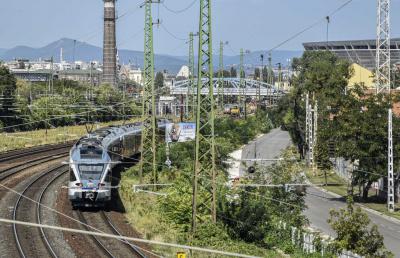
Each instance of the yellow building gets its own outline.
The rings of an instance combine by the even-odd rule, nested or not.
[[[348,86],[350,87],[355,85],[358,84],[363,84],[367,87],[370,88],[374,88],[375,86],[374,81],[374,77],[373,73],[369,70],[355,63],[351,65],[351,66],[354,72],[352,77],[350,78]]]

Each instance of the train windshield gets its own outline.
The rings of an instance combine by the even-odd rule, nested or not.
[[[104,166],[105,165],[95,164],[93,165],[79,165],[79,169],[81,178],[83,180],[100,180],[101,178]]]
[[[93,146],[83,146],[80,150],[80,154],[82,159],[100,159],[102,158],[103,150],[102,148]]]

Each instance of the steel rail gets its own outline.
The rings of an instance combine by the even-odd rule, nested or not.
[[[104,211],[101,211],[101,216],[106,223],[112,230],[116,235],[123,236],[109,218]],[[148,257],[140,251],[139,248],[129,242],[125,240],[122,241],[131,249],[131,251],[137,255],[138,255],[143,258],[144,258]]]
[[[14,206],[13,215],[13,220],[17,220],[17,213],[22,199],[24,198],[25,194],[31,186],[44,177],[50,174],[59,170],[66,165],[61,165],[56,167],[55,167],[43,173],[37,177],[27,185],[19,196]],[[17,245],[18,250],[20,254],[20,256],[24,258],[27,257],[25,254],[18,235],[18,232],[16,224],[13,224],[13,228],[14,238]],[[54,250],[47,250],[51,252]],[[47,249],[47,245],[45,245],[46,247]]]
[[[104,246],[97,236],[92,235],[90,236],[95,243],[99,248],[103,250],[106,255],[112,258],[115,258],[115,256],[109,251],[107,247]],[[89,228],[87,221],[82,212],[78,210],[76,212],[78,216],[79,220],[84,227],[86,231],[89,231],[93,229]]]
[[[37,214],[37,218],[38,224],[42,224],[41,211],[41,204],[45,193],[48,189],[55,181],[69,171],[67,169],[66,171],[62,172],[54,177],[46,184],[41,192],[37,201],[37,208],[36,210]],[[53,258],[57,258],[58,257],[56,253],[52,247],[45,232],[43,228],[40,228],[41,233],[44,241]]]
[[[53,151],[62,149],[66,148],[70,148],[72,147],[72,143],[65,143],[67,144],[53,145],[43,145],[46,147],[38,147],[25,149],[15,150],[8,152],[4,153],[0,153],[0,163],[3,162],[11,160],[33,155],[38,154],[45,152]]]

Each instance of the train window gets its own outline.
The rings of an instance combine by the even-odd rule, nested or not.
[[[79,165],[79,169],[80,175],[82,180],[100,180],[103,171],[104,165],[96,164],[87,164],[85,165]]]
[[[101,159],[102,157],[103,151],[101,148],[93,146],[86,146],[81,148],[80,149],[80,154],[82,159]]]
[[[71,168],[69,169],[70,181],[76,181],[76,177],[72,169]]]

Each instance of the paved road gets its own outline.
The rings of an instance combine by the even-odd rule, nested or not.
[[[330,209],[335,209],[342,208],[346,206],[344,198],[338,198],[328,193],[323,192],[320,190],[312,187],[307,190],[306,203],[308,208],[304,213],[309,219],[312,226],[329,235],[334,236],[334,233],[327,222],[327,218],[329,218],[329,213]],[[384,237],[384,241],[387,248],[395,254],[395,257],[400,257],[400,224],[373,213],[367,212],[371,220],[374,224],[378,225],[379,231]]]
[[[306,203],[308,207],[304,213],[309,219],[312,226],[329,235],[334,235],[334,233],[327,222],[330,209],[337,209],[345,206],[344,200],[323,192],[315,188],[309,188],[306,198]],[[249,143],[243,150],[242,155],[242,159],[256,158],[271,159],[278,157],[282,150],[289,146],[291,143],[289,134],[279,129],[274,129],[268,134],[257,139],[256,143],[254,142]],[[400,258],[400,225],[392,221],[370,212],[368,214],[373,223],[378,225],[379,230],[385,238],[385,246],[395,254],[395,256]]]
[[[260,137],[255,141],[251,142],[243,148],[242,155],[242,159],[271,159],[278,158],[283,150],[290,146],[291,142],[289,134],[285,131],[278,129],[274,129],[269,133]],[[259,164],[263,164],[267,165],[272,163],[264,160],[263,162],[256,162]],[[254,162],[246,162],[246,167],[250,166]],[[241,173],[245,173],[245,169],[243,166],[241,169]]]

